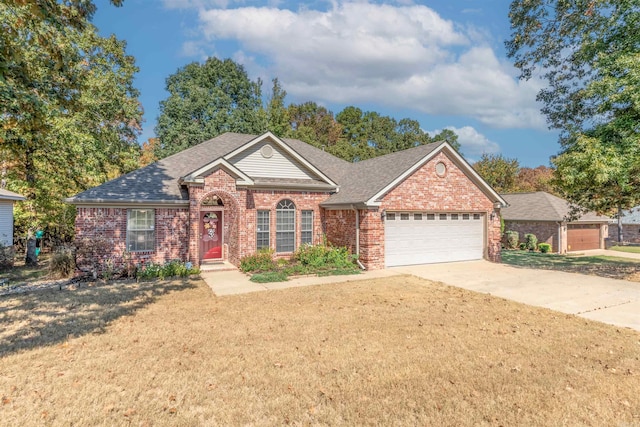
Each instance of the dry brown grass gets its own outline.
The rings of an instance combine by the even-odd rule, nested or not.
[[[216,298],[202,282],[166,282],[96,286],[73,291],[51,291],[0,298],[0,423],[4,425],[284,425],[425,425],[450,426],[473,425],[607,425],[632,426],[640,425],[640,333],[405,276]]]

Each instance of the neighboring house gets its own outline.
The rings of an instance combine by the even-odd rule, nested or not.
[[[0,189],[0,244],[7,246],[13,245],[13,205],[15,201],[25,200],[25,197],[13,192],[4,189]]]
[[[608,217],[600,216],[592,212],[585,213],[577,220],[569,221],[571,206],[566,200],[545,192],[502,194],[503,198],[507,201],[508,207],[502,209],[505,230],[518,231],[520,241],[524,241],[524,234],[533,233],[537,238],[539,243],[545,242],[551,244],[553,252],[564,253],[568,251],[575,251],[604,248],[604,240],[608,235]]]
[[[76,235],[78,239],[108,239],[110,250],[105,254],[119,264],[126,251],[137,261],[163,262],[172,259],[190,261],[197,265],[206,260],[227,260],[238,266],[241,258],[263,248],[272,248],[278,257],[290,255],[301,245],[321,243],[324,238],[333,244],[349,247],[369,270],[398,265],[479,259],[500,260],[500,232],[499,209],[505,202],[447,142],[434,143],[355,163],[349,163],[299,140],[279,138],[268,132],[259,136],[231,133],[224,134],[67,199],[77,206]]]
[[[631,209],[622,211],[622,233],[624,242],[635,243],[640,243],[640,206],[637,206]],[[608,238],[613,242],[619,242],[618,229],[618,218],[614,219],[611,219],[609,225],[609,233]]]

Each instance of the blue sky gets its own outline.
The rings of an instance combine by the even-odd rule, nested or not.
[[[505,56],[504,41],[509,35],[508,0],[362,1],[323,1],[293,2],[281,0],[126,0],[121,8],[112,7],[107,0],[99,0],[94,23],[103,35],[113,34],[127,42],[127,53],[134,56],[140,70],[135,81],[145,113],[141,142],[154,135],[160,101],[166,98],[165,79],[186,64],[213,56],[232,59],[244,65],[251,79],[262,78],[264,94],[270,93],[272,78],[277,77],[288,94],[286,102],[316,101],[336,113],[351,105],[400,119],[406,117],[418,120],[424,130],[432,133],[449,127],[458,133],[464,155],[473,162],[483,153],[499,153],[519,161],[521,166],[549,165],[549,157],[558,152],[557,133],[548,131],[535,96],[542,84],[540,80],[518,81],[516,70]]]

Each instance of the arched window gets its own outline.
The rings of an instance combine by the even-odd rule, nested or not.
[[[276,212],[276,252],[293,252],[295,249],[295,205],[291,200],[285,199],[277,203]]]

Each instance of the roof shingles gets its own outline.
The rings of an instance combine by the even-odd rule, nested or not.
[[[502,216],[504,220],[535,221],[547,221],[562,222],[570,219],[571,205],[565,200],[554,195],[540,191],[541,192],[502,194],[509,206],[502,209]],[[601,222],[608,221],[609,218],[598,215],[593,212],[588,212],[583,214],[580,218],[571,222]]]

